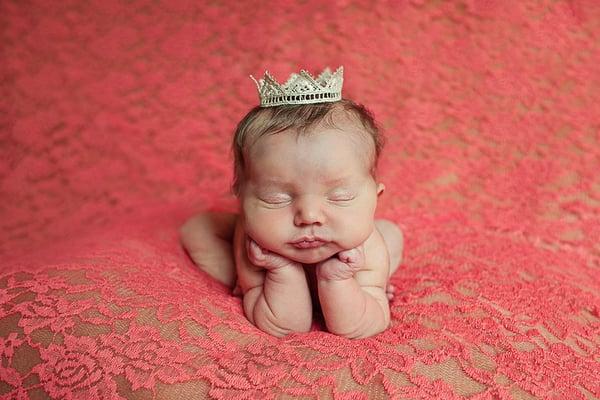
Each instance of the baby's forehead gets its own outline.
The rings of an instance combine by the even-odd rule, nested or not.
[[[324,126],[311,129],[306,131],[288,130],[265,136],[257,140],[247,152],[246,160],[257,167],[267,159],[271,161],[268,165],[275,167],[272,162],[278,165],[285,164],[299,158],[304,162],[317,159],[340,159],[347,164],[364,164],[367,169],[371,168],[375,155],[375,147],[368,134],[355,129],[333,128]]]
[[[270,142],[276,144],[272,146],[267,142],[263,147],[259,144],[251,157],[247,161],[246,167],[248,179],[259,185],[272,186],[290,185],[294,184],[296,188],[305,188],[309,185],[334,186],[353,184],[367,176],[372,175],[373,171],[370,155],[373,151],[364,150],[366,145],[362,143],[358,133],[330,129],[306,133],[296,138],[296,132],[282,132],[272,136]],[[279,147],[276,142],[285,144]]]
[[[318,106],[255,108],[239,124],[234,137],[234,164],[235,170],[234,187],[236,191],[243,182],[254,179],[256,173],[265,174],[270,170],[277,171],[300,171],[307,160],[322,170],[330,166],[332,170],[342,170],[352,169],[361,175],[367,172],[370,176],[375,177],[379,156],[383,142],[378,129],[369,111],[362,106],[346,100],[338,103],[331,103],[326,107]],[[338,140],[323,140],[324,137]]]

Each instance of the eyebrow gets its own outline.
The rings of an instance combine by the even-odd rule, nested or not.
[[[325,180],[325,184],[330,185],[335,185],[346,184],[352,180],[352,177],[350,176],[343,176],[345,177],[331,179],[326,181]]]
[[[280,179],[274,178],[266,178],[268,179],[261,180],[260,183],[262,185],[272,186],[289,187],[293,186],[293,184]],[[325,184],[329,186],[333,185],[348,184],[352,180],[352,176],[342,176],[344,177],[330,179],[323,182]]]
[[[271,186],[286,187],[290,187],[293,185],[283,180],[274,178],[266,178],[268,179],[260,180],[258,183],[259,185],[264,186]]]

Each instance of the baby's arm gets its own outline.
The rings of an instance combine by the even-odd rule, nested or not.
[[[317,267],[318,290],[320,303],[328,330],[332,333],[349,338],[362,338],[372,336],[383,331],[390,325],[390,315],[386,287],[389,271],[389,262],[385,247],[374,256],[370,257],[368,261],[374,268],[365,265],[365,244],[356,248],[340,252],[337,256],[320,263]]]
[[[260,248],[253,240],[249,239],[238,223],[234,241],[236,266],[238,273],[239,285],[243,293],[243,306],[246,317],[260,329],[274,336],[282,337],[292,332],[306,332],[310,329],[312,322],[312,303],[305,273],[302,264],[294,262],[279,255]]]

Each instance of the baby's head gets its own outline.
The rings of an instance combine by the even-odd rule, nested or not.
[[[368,157],[368,165],[369,171],[375,179],[377,163],[384,144],[384,140],[371,112],[362,105],[357,104],[350,100],[344,99],[336,102],[298,105],[288,105],[266,108],[258,106],[254,108],[239,122],[234,135],[232,147],[234,155],[234,178],[232,189],[236,196],[240,196],[242,187],[246,179],[246,173],[247,151],[252,145],[265,136],[292,132],[299,136],[309,137],[314,130],[321,128],[335,128],[342,129],[350,123],[359,132],[363,133],[363,143],[356,143]],[[345,125],[340,127],[340,122]]]
[[[242,215],[247,234],[263,247],[299,262],[314,263],[327,258],[342,250],[353,248],[364,242],[374,229],[374,214],[378,196],[383,190],[383,185],[376,182],[376,166],[383,144],[383,138],[370,112],[364,107],[349,100],[342,100],[337,102],[269,107],[256,107],[247,114],[238,125],[233,141],[234,163],[234,180],[232,188],[241,201]]]

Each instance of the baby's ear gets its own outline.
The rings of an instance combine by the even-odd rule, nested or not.
[[[377,196],[379,196],[383,193],[385,189],[385,185],[382,183],[378,183],[377,188]]]

